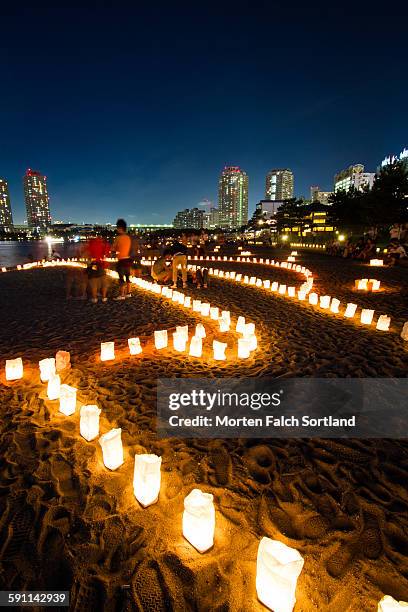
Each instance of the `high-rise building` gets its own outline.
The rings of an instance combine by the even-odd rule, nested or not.
[[[355,164],[335,175],[334,182],[334,192],[341,190],[348,192],[352,188],[361,191],[367,187],[371,189],[375,179],[375,173],[368,172],[364,172],[364,165],[360,164]]]
[[[319,187],[320,186],[311,186],[310,191],[310,198],[312,202],[318,202],[322,204],[326,205],[330,204],[329,199],[329,198],[333,193],[334,192],[321,191]]]
[[[408,149],[404,148],[401,152],[399,156],[395,155],[390,155],[384,158],[384,159],[381,163],[380,169],[381,168],[399,161],[404,163],[408,169]]]
[[[204,212],[204,223],[203,227],[207,229],[214,229],[218,227],[219,227],[219,212],[218,208],[213,207],[212,206],[208,212]]]
[[[13,229],[13,222],[9,191],[8,188],[8,184],[6,180],[0,178],[0,230],[9,231]]]
[[[248,220],[248,176],[246,172],[242,170],[237,166],[226,166],[220,175],[218,195],[219,205],[218,209],[219,213],[219,227],[235,229],[247,224]]]
[[[44,229],[51,224],[51,218],[49,204],[49,199],[47,187],[47,177],[36,171],[28,169],[23,179],[26,210],[27,214],[27,220],[28,226],[33,228]]]
[[[273,169],[267,173],[265,191],[265,200],[288,200],[293,198],[294,190],[294,177],[293,172],[289,169]]]
[[[204,211],[197,208],[193,208],[191,209],[186,209],[177,213],[173,223],[173,227],[177,229],[199,229],[203,228],[204,224]]]

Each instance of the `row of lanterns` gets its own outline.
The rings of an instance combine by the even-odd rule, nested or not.
[[[303,568],[304,560],[298,551],[277,540],[263,537],[258,546],[256,569],[256,589],[259,600],[266,606],[275,612],[290,612],[295,605],[297,580]],[[214,543],[216,513],[212,494],[204,492],[199,489],[194,489],[184,498],[184,508],[182,520],[182,532],[187,541],[201,553],[208,551]],[[68,368],[70,363],[70,354],[65,351],[59,351],[55,358],[42,359],[39,364],[41,382],[47,383],[47,399],[60,401],[59,411],[69,417],[76,412],[76,388],[60,383],[59,372]],[[161,484],[161,457],[154,454],[135,455],[134,464],[133,487],[135,498],[145,508],[158,502]],[[104,465],[111,470],[116,470],[125,462],[120,428],[114,428],[100,436],[99,440],[102,450]],[[80,435],[89,442],[99,437],[99,419],[101,411],[96,405],[82,405],[80,411]],[[389,596],[384,596],[378,605],[378,612],[388,612],[408,609],[408,603],[397,601]],[[9,381],[23,376],[22,358],[6,361],[6,376]],[[245,323],[244,317],[239,317],[236,326],[236,332],[254,336],[255,325]],[[131,354],[137,354],[141,352],[140,342],[138,338],[130,338],[128,342]],[[108,356],[114,357],[114,343],[101,343],[101,356],[105,349]],[[157,348],[162,347],[164,336],[158,335],[166,329],[155,333],[155,344]],[[205,330],[203,324],[197,324],[195,337],[200,339]],[[188,333],[188,325],[176,329],[176,333],[185,338]],[[231,320],[224,313],[224,320]],[[214,320],[219,320],[214,311]]]
[[[301,265],[293,266],[291,262],[277,262],[267,260],[264,264],[282,268],[288,270],[292,270],[302,274],[307,278],[306,282],[301,285],[300,289],[296,292],[296,287],[289,286],[268,280],[263,280],[256,277],[252,277],[244,276],[233,271],[226,271],[209,268],[209,274],[222,278],[226,278],[275,292],[281,295],[286,295],[292,298],[296,298],[300,301],[308,300],[309,304],[316,306],[320,306],[321,309],[337,314],[339,313],[340,300],[326,295],[321,297],[316,293],[311,291],[313,284],[312,272]],[[361,279],[361,281],[356,281],[356,288],[361,288],[370,286],[373,291],[379,290],[380,282],[374,279]],[[365,325],[372,325],[375,310],[371,309],[362,309],[360,315],[360,322]],[[380,331],[388,331],[390,326],[391,318],[387,315],[383,314],[379,316],[376,325],[376,329]],[[347,318],[354,318],[357,310],[357,304],[352,303],[348,303],[345,309],[344,316]],[[404,339],[408,339],[408,326],[406,323],[400,336]],[[291,258],[295,259],[293,253],[298,253],[292,252]],[[189,266],[194,269],[196,266]],[[258,263],[256,259],[253,263]],[[263,263],[260,259],[259,263]]]

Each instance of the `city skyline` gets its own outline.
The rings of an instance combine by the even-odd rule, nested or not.
[[[7,7],[0,47],[4,61],[2,69],[2,147],[0,153],[0,176],[8,181],[15,224],[21,224],[25,218],[21,179],[26,167],[39,168],[48,175],[53,219],[104,222],[121,215],[131,223],[160,223],[172,219],[176,211],[193,207],[203,198],[217,202],[217,176],[224,165],[240,165],[250,176],[249,216],[264,193],[265,174],[273,167],[291,168],[295,176],[295,195],[308,197],[310,185],[319,185],[324,192],[333,189],[333,174],[358,162],[373,172],[384,157],[400,150],[406,143],[406,59],[403,19],[398,19],[399,5],[393,5],[393,12],[366,10],[361,3],[353,9],[354,18],[350,23],[347,7],[300,6],[290,13],[291,38],[278,29],[271,36],[270,23],[287,22],[287,7],[277,3],[262,3],[261,11],[238,2],[231,11],[228,6],[169,6],[158,4],[117,11],[104,5],[95,10],[84,5],[79,12],[61,7]],[[269,79],[272,61],[278,78],[280,95],[276,95],[276,78]]]

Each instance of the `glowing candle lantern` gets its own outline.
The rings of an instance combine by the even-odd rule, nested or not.
[[[296,288],[294,287],[288,287],[288,296],[291,297],[295,297],[296,295]]]
[[[245,325],[241,333],[242,333],[245,338],[247,338],[254,334],[255,332],[255,324],[253,323],[249,323]]]
[[[197,336],[193,336],[190,343],[189,355],[195,357],[201,357],[202,355],[202,338]]]
[[[215,520],[215,510],[212,494],[204,493],[198,489],[193,489],[189,495],[184,498],[184,508],[182,524],[183,535],[199,552],[203,553],[212,547],[214,542]]]
[[[399,612],[403,611],[408,612],[408,602],[400,601],[395,600],[392,596],[384,596],[378,604],[377,612]]]
[[[357,283],[357,289],[359,290],[363,290],[367,291],[368,289],[368,279],[361,279],[356,281]]]
[[[279,286],[278,293],[282,295],[285,295],[286,291],[286,284],[280,284]]]
[[[231,279],[235,279],[236,277],[236,273],[235,271],[231,271],[230,273],[230,277]]]
[[[177,291],[173,291],[172,296],[172,298],[171,298],[173,302],[177,302],[179,301],[179,297],[180,293]]]
[[[353,318],[355,314],[357,307],[357,305],[352,303],[348,303],[346,307],[346,312],[345,310],[344,316],[348,318]]]
[[[67,416],[74,414],[76,409],[76,397],[77,389],[66,384],[62,384],[60,388],[60,404],[59,411]]]
[[[213,356],[215,360],[226,360],[225,351],[227,347],[227,344],[214,340],[213,343]]]
[[[288,269],[292,269],[292,263],[288,263],[287,267]]]
[[[168,345],[168,337],[167,330],[157,330],[154,332],[154,336],[155,348],[159,350],[167,347]]]
[[[60,377],[61,376],[53,374],[55,375],[51,375],[48,381],[47,388],[47,396],[49,400],[54,401],[52,400],[57,400],[60,396],[60,390],[61,384]]]
[[[306,291],[304,289],[300,289],[298,292],[298,297],[299,301],[304,301],[306,298]]]
[[[193,300],[193,312],[200,312],[201,310],[201,300]]]
[[[175,332],[173,334],[173,344],[174,350],[181,352],[184,352],[186,349],[186,344],[188,339],[188,335],[186,339],[186,337],[183,333]]]
[[[385,315],[380,315],[378,320],[377,322],[376,329],[382,331],[387,331],[389,330],[390,322],[391,320],[389,316]]]
[[[370,279],[369,282],[371,285],[371,290],[374,291],[379,291],[380,287],[380,281],[375,279]]]
[[[242,274],[240,273],[236,275],[235,280],[238,282],[242,280]]]
[[[201,315],[204,316],[209,316],[210,312],[210,303],[202,303],[200,309]]]
[[[266,259],[265,262],[266,265],[269,265],[270,261],[269,259]]]
[[[266,289],[270,289],[270,284],[271,286],[270,280],[264,280],[263,283],[264,288]]]
[[[228,332],[230,329],[230,321],[222,318],[220,318],[219,321],[220,332]]]
[[[379,259],[371,259],[370,262],[370,266],[383,266],[384,263],[383,260]]]
[[[61,351],[57,351],[55,359],[55,366],[56,372],[59,372],[64,370],[70,368],[70,354],[68,351],[64,351],[60,350]]]
[[[326,296],[320,296],[320,307],[323,309],[328,309],[330,306],[331,296],[330,296],[324,295]]]
[[[11,381],[21,379],[23,376],[23,363],[22,358],[16,358],[11,360],[6,360],[5,372],[7,381]]]
[[[274,292],[278,291],[279,285],[280,284],[276,281],[273,281],[271,287],[271,291]]]
[[[296,601],[296,588],[297,580],[303,568],[304,560],[298,551],[287,546],[282,542],[265,537],[263,537],[259,544],[257,557],[256,580],[256,589],[259,600],[266,606],[275,612],[292,612]]]
[[[249,284],[249,277],[246,275],[245,274],[243,282],[246,284]]]
[[[241,333],[243,333],[243,331],[245,328],[245,317],[241,316],[239,316],[237,321],[236,328],[236,332]]]
[[[228,321],[230,324],[231,319],[230,315],[230,311],[222,311],[221,313],[221,317],[224,321]]]
[[[262,280],[258,278],[256,281],[256,286],[258,287],[262,287],[263,285],[263,284]]]
[[[249,281],[250,286],[251,285],[255,285],[256,283],[256,279],[257,281],[256,277],[251,277]]]
[[[185,297],[183,293],[179,293],[178,297],[178,301],[179,305],[183,306],[184,304],[184,299]]]
[[[115,358],[114,346],[114,342],[105,342],[101,343],[101,353],[100,357],[101,361],[103,361],[114,360]]]
[[[199,322],[196,326],[195,331],[195,336],[199,338],[204,338],[206,337],[206,333],[204,325],[200,323]]]
[[[239,338],[238,341],[238,357],[242,359],[247,359],[250,355],[250,343],[249,339],[245,338]]]
[[[55,358],[50,358],[39,361],[40,377],[42,382],[48,382],[51,376],[55,375],[56,371],[55,362]]]
[[[157,502],[159,496],[161,481],[161,468],[162,458],[154,454],[142,454],[135,455],[134,474],[133,485],[135,497],[143,507],[147,507]]]
[[[318,295],[315,293],[310,293],[309,296],[309,303],[313,305],[317,305],[318,303]]]
[[[176,332],[179,333],[185,337],[186,341],[188,341],[188,325],[184,325],[186,326],[176,326]]]
[[[135,338],[129,338],[128,340],[128,344],[130,355],[137,355],[141,353],[142,353],[142,348],[140,343],[140,339],[137,337],[133,337]]]
[[[114,428],[100,437],[99,442],[102,448],[104,466],[111,470],[116,470],[124,461],[123,447],[121,437],[121,428]]]
[[[291,253],[291,257],[292,256],[294,257],[298,255],[298,252],[296,251],[292,251]]]
[[[219,316],[219,308],[217,307],[211,307],[210,310],[210,318],[213,320],[218,320]]]
[[[249,347],[250,351],[254,351],[257,347],[257,338],[255,334],[254,334],[244,338],[247,339],[249,342]]]
[[[408,339],[408,322],[405,322],[403,326],[403,328],[400,335],[403,340],[407,341]]]
[[[333,298],[331,304],[330,309],[332,313],[339,313],[339,308],[340,302],[341,301],[336,298]]]
[[[2,267],[2,272],[7,272],[7,268],[6,267]]]
[[[362,309],[360,319],[361,323],[364,324],[370,325],[372,322],[374,314],[374,310],[368,309]]]
[[[224,272],[225,271],[221,270],[219,272],[219,277],[224,277]]]

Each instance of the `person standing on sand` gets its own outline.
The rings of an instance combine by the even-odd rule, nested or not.
[[[167,248],[164,254],[173,256],[172,263],[173,274],[172,275],[173,279],[173,283],[172,288],[177,288],[178,269],[181,267],[183,285],[183,289],[187,287],[187,246],[177,241],[175,241],[171,246]]]
[[[125,219],[118,219],[116,224],[117,230],[117,236],[113,244],[112,250],[114,251],[118,259],[117,266],[117,270],[119,277],[119,282],[120,294],[114,300],[124,300],[128,297],[131,297],[130,288],[130,275],[132,260],[130,255],[131,251],[132,242],[127,230],[127,225]]]

